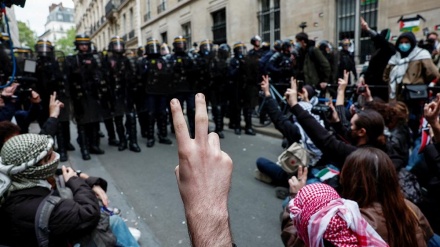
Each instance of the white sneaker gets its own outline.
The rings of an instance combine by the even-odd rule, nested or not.
[[[132,227],[129,227],[129,230],[130,232],[137,242],[138,242],[141,236],[141,232],[137,229]]]

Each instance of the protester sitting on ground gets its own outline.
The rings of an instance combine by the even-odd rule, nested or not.
[[[336,167],[341,168],[347,156],[359,147],[366,146],[372,146],[384,150],[391,158],[397,170],[407,165],[403,163],[403,158],[395,153],[391,148],[387,147],[386,139],[384,135],[384,122],[382,117],[378,112],[371,110],[366,110],[356,113],[351,119],[351,131],[350,140],[351,144],[348,144],[343,141],[339,140],[331,133],[319,124],[314,117],[298,105],[296,80],[292,78],[291,83],[291,88],[287,90],[285,95],[291,108],[292,113],[296,116],[299,123],[310,138],[322,152],[324,155],[328,155],[332,157],[332,162]]]
[[[296,230],[299,240],[294,244],[292,243],[286,246],[300,246],[300,240],[305,243],[301,246],[368,246],[374,247],[383,246],[388,246],[378,233],[371,227],[361,215],[359,208],[356,202],[349,200],[342,199],[334,189],[328,185],[320,183],[315,183],[306,186],[299,190],[298,192],[289,203],[289,207],[290,217]]]
[[[264,93],[265,97],[265,110],[268,114],[276,129],[282,133],[286,138],[289,146],[296,142],[302,142],[313,155],[313,160],[310,161],[310,165],[315,165],[321,157],[322,153],[307,136],[301,126],[294,120],[284,115],[278,106],[278,103],[271,96],[269,88],[269,77],[264,75],[261,84],[261,89]],[[286,172],[278,165],[274,162],[262,157],[259,157],[256,162],[257,168],[255,171],[255,178],[261,181],[279,186],[288,187],[288,182],[289,174]],[[299,103],[304,110],[311,111],[313,105],[310,101],[311,98],[315,98],[315,91],[313,87],[309,85],[305,85],[299,95],[302,99]],[[312,114],[320,123],[322,126],[323,123],[319,116]]]
[[[59,196],[58,191],[52,191],[53,185],[48,182],[54,175],[59,163],[59,154],[53,151],[54,140],[50,136],[34,134],[23,134],[11,138],[6,142],[1,150],[0,172],[9,176],[12,182],[6,193],[2,195],[5,201],[1,203],[0,213],[1,223],[1,232],[0,243],[9,246],[40,246],[36,236],[36,218],[40,204],[48,195],[53,194]],[[49,246],[69,246],[73,245],[86,236],[97,226],[101,216],[101,211],[97,196],[101,199],[104,206],[109,205],[105,191],[107,184],[103,179],[91,177],[84,174],[78,175],[72,168],[63,166],[62,173],[66,187],[71,189],[73,198],[64,198],[57,203],[53,209],[48,220]],[[118,219],[110,220],[109,224],[118,241],[133,244],[132,246],[138,246],[129,233],[127,228],[123,221]]]
[[[340,181],[343,191],[341,196],[345,199],[356,201],[359,206],[362,216],[387,243],[391,246],[406,246],[410,247],[419,246],[426,246],[426,244],[433,236],[432,230],[427,220],[419,208],[412,203],[404,199],[398,180],[398,177],[391,161],[386,153],[378,149],[370,147],[360,148],[348,156],[341,172]],[[282,228],[282,238],[287,247],[292,245],[297,240],[295,222],[290,221],[289,212],[284,212]],[[293,177],[290,182],[293,192],[298,191],[299,187],[305,185]]]
[[[231,184],[231,180],[233,165],[231,158],[224,152],[220,148],[220,143],[219,136],[214,132],[208,133],[208,127],[209,123],[205,98],[204,94],[198,93],[195,98],[196,109],[195,122],[195,139],[190,139],[188,128],[179,101],[176,99],[171,100],[170,106],[172,114],[178,148],[179,165],[175,168],[175,173],[179,190],[183,202],[191,242],[193,247],[199,247],[210,246],[214,247],[227,246],[234,246],[230,228],[228,208],[228,196]]]

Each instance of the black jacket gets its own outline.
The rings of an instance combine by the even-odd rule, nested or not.
[[[331,160],[333,161],[333,164],[339,168],[342,168],[343,164],[345,161],[346,157],[359,148],[359,147],[348,144],[342,141],[337,139],[334,135],[329,132],[317,122],[315,118],[312,116],[299,105],[295,105],[295,106],[291,108],[292,113],[297,117],[297,120],[309,137],[318,148],[322,151],[323,155],[331,156]],[[389,155],[395,166],[397,171],[398,170],[405,165],[403,158],[394,152],[392,148],[380,148]]]
[[[65,185],[73,191],[73,199],[63,199],[56,205],[51,214],[49,221],[49,246],[60,247],[67,246],[68,241],[80,238],[90,232],[97,225],[100,218],[100,209],[98,201],[95,194],[90,187],[98,183],[105,191],[107,184],[104,180],[90,177],[87,181],[77,177],[72,177]],[[36,213],[40,203],[50,193],[49,189],[42,187],[33,187],[33,188],[14,191],[8,196],[0,209],[1,226],[0,245],[5,244],[12,247],[27,247],[38,246],[36,238],[34,226]]]
[[[288,142],[288,146],[292,145],[293,143],[301,140],[301,134],[299,128],[287,117],[282,113],[278,106],[278,103],[271,97],[265,97],[265,110],[269,116],[274,125],[277,130],[281,132]]]

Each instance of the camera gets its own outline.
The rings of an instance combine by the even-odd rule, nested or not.
[[[302,90],[304,86],[304,81],[302,80],[297,80],[297,92],[302,92]]]
[[[333,111],[332,108],[326,105],[320,104],[319,104],[312,107],[311,112],[313,114],[318,115],[322,117],[329,118],[331,115]]]
[[[367,92],[366,91],[366,87],[364,86],[359,86],[357,91],[358,93],[359,94]]]
[[[4,3],[7,7],[11,7],[12,5],[16,5],[21,7],[23,8],[25,4],[26,0],[0,0],[0,3]]]

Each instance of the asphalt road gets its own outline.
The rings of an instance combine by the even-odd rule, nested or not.
[[[174,135],[170,135],[174,145],[156,144],[152,149],[145,146],[146,139],[138,138],[142,149],[142,153],[135,153],[128,151],[119,152],[116,147],[107,146],[107,138],[101,138],[101,146],[107,153],[99,156],[93,155],[91,161],[81,161],[79,150],[70,152],[70,161],[73,166],[91,174],[100,175],[107,179],[110,183],[109,192],[111,206],[122,208],[122,217],[126,220],[128,225],[139,228],[143,233],[140,242],[142,246],[190,246],[184,212],[174,173],[174,169],[178,161]],[[234,163],[233,177],[229,203],[229,210],[234,240],[238,246],[283,246],[280,237],[280,228],[279,215],[281,211],[281,200],[275,197],[274,187],[263,183],[254,178],[255,162],[257,158],[261,156],[275,160],[281,151],[281,140],[264,135],[250,136],[245,135],[237,136],[230,130],[225,130],[225,139],[221,139],[221,148],[230,155]],[[76,139],[76,126],[71,124],[72,137]],[[73,138],[72,143],[79,149]],[[101,130],[106,133],[103,125]]]

